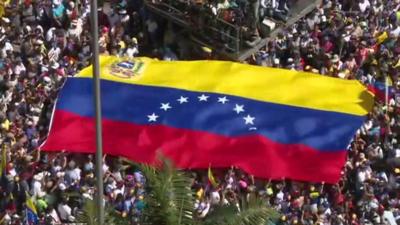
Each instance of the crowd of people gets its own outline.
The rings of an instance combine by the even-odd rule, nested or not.
[[[242,48],[241,43],[247,47],[253,47],[259,43],[264,38],[268,36],[275,27],[287,21],[290,15],[290,7],[298,1],[296,0],[196,0],[190,1],[180,0],[176,1],[166,0],[153,0],[149,1],[152,5],[161,9],[166,8],[176,16],[179,20],[184,21],[190,26],[192,34],[205,43],[225,52],[232,53],[238,53]]]
[[[192,187],[197,194],[197,202],[195,209],[199,217],[207,216],[214,206],[229,198],[234,199],[243,193],[254,192],[282,215],[277,224],[321,224],[343,225],[380,224],[395,225],[400,223],[400,36],[400,0],[323,0],[321,6],[267,43],[266,47],[250,58],[246,63],[306,71],[346,79],[357,79],[367,86],[382,82],[392,85],[388,98],[377,102],[373,110],[348,147],[348,160],[343,169],[341,181],[335,185],[306,183],[287,180],[277,181],[257,180],[235,168],[216,175],[220,184],[218,188],[210,188],[206,176],[196,176]],[[2,224],[22,224],[25,218],[26,199],[32,197],[42,224],[57,224],[75,222],[85,198],[91,199],[95,189],[93,155],[65,153],[49,154],[38,150],[38,146],[45,140],[54,103],[59,90],[67,76],[72,76],[84,67],[88,66],[91,55],[90,38],[89,2],[72,0],[32,0],[16,1],[7,1],[5,13],[0,20],[0,142],[6,165],[1,175],[0,190],[0,219]],[[172,31],[171,25],[147,11],[140,0],[114,0],[98,10],[100,30],[99,40],[100,52],[104,54],[133,57],[143,55],[166,60],[186,59],[188,52],[182,39]],[[144,208],[145,179],[140,171],[124,166],[121,159],[105,156],[103,166],[107,203],[123,217],[130,217],[134,224]],[[240,4],[247,1],[220,1],[221,6],[228,4]]]

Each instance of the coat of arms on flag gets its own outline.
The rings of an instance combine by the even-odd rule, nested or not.
[[[132,60],[127,60],[117,61],[111,64],[109,68],[110,70],[109,69],[110,74],[121,78],[126,78],[128,79],[141,74],[143,71],[145,63],[141,61],[137,60],[134,60],[130,59]]]

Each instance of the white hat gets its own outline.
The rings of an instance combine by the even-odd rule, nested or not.
[[[292,63],[294,61],[293,58],[288,58],[287,61],[288,63]]]
[[[42,45],[44,43],[43,40],[39,39],[37,39],[35,43],[39,45]]]
[[[43,79],[46,83],[50,83],[51,82],[51,78],[47,76],[46,75]]]
[[[39,198],[43,198],[46,194],[46,192],[42,191],[41,190],[38,194],[38,195]]]
[[[130,18],[129,15],[125,15],[121,20],[121,22],[127,22],[129,19]]]
[[[68,215],[68,220],[72,222],[73,221],[75,221],[75,217],[71,215],[69,217]]]
[[[53,69],[58,69],[60,67],[59,63],[56,62],[52,64],[51,67]]]
[[[7,213],[3,218],[5,222],[11,221],[11,218],[9,214]]]
[[[40,30],[41,33],[43,33],[43,27],[39,25],[37,25],[35,29],[38,30]]]
[[[10,21],[7,17],[3,17],[1,18],[3,22],[8,23],[10,23]]]
[[[43,179],[43,175],[44,174],[40,173],[33,176],[34,181],[35,180],[40,181]]]
[[[340,61],[340,59],[338,55],[336,53],[331,60],[333,63],[336,63]]]
[[[58,176],[59,178],[64,176],[65,174],[65,172],[57,172],[56,174],[57,178]]]
[[[47,72],[48,71],[48,67],[43,65],[42,64],[41,71],[42,72]]]
[[[67,190],[66,189],[66,185],[64,183],[60,183],[58,186],[61,191]]]
[[[31,32],[32,28],[28,25],[26,25],[25,28],[27,31],[27,32]]]

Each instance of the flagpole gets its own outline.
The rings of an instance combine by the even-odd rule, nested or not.
[[[100,84],[99,57],[98,34],[99,36],[98,29],[97,0],[91,0],[90,15],[91,19],[92,47],[93,87],[94,85],[95,115],[96,143],[96,174],[97,194],[96,198],[97,210],[97,217],[99,225],[104,225],[104,214],[103,191],[103,174],[102,167],[103,163],[102,154],[102,134],[101,111],[101,103]]]
[[[385,79],[385,101],[386,113],[388,109],[389,95],[389,83],[388,74],[386,74]]]

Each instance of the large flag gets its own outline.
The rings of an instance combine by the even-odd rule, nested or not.
[[[146,58],[125,59],[109,56],[100,57],[101,75],[103,141],[104,153],[128,158],[137,162],[154,163],[158,150],[173,160],[178,167],[191,169],[198,168],[207,169],[210,163],[215,167],[228,167],[232,165],[239,167],[257,177],[276,179],[289,178],[297,180],[337,182],[346,157],[346,148],[355,132],[362,124],[366,115],[373,105],[373,96],[357,81],[343,80],[309,73],[262,67],[222,61],[159,61]],[[92,68],[88,67],[82,70],[76,77],[68,78],[59,95],[53,116],[48,138],[41,148],[46,151],[95,152],[95,114],[92,79]]]

